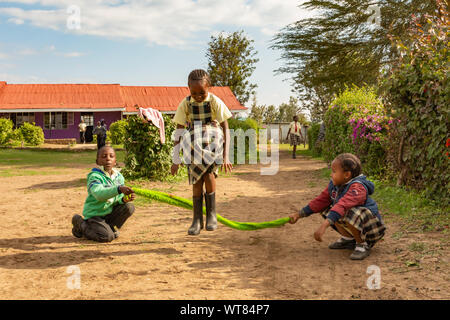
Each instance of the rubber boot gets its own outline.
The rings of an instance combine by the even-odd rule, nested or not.
[[[215,198],[215,192],[211,192],[213,193],[205,193],[206,214],[206,230],[209,231],[213,231],[217,229],[216,205]]]
[[[191,235],[198,235],[203,227],[203,195],[199,197],[193,197],[193,220],[192,224],[188,230],[188,234]]]

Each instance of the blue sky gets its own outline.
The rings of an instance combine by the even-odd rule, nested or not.
[[[274,72],[280,65],[280,52],[269,49],[269,43],[275,32],[284,26],[308,14],[297,7],[302,1],[296,0],[277,1],[273,0],[124,0],[32,0],[6,1],[0,0],[0,79],[12,83],[118,83],[125,85],[184,86],[189,72],[194,68],[207,68],[206,49],[210,36],[222,31],[231,32],[242,29],[253,40],[260,60],[250,81],[258,85],[257,98],[259,104],[278,104],[288,101],[293,94],[286,75],[275,76]]]

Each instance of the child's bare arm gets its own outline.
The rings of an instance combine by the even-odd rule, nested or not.
[[[228,157],[229,152],[230,134],[229,130],[228,121],[226,120],[221,123],[220,124],[223,130],[224,134],[224,144],[223,157],[223,161],[222,168],[224,168],[226,173],[227,171],[231,172],[232,170],[232,165]]]
[[[179,157],[179,145],[181,137],[181,136],[178,131],[175,138],[173,153],[174,151],[173,158],[173,163],[171,167],[171,173],[172,175],[176,175],[179,167],[180,162],[181,164],[181,160]],[[185,128],[185,126],[178,124],[177,125],[177,131]]]
[[[330,226],[330,221],[327,219],[325,219],[321,226],[315,231],[314,236],[315,240],[322,242],[322,239],[323,235],[328,227]]]

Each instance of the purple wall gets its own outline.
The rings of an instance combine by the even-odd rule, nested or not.
[[[103,118],[105,122],[108,130],[109,130],[109,128],[112,123],[121,119],[121,112],[119,111],[117,112],[98,112],[94,113],[94,128],[97,124],[97,121],[99,121]]]
[[[69,125],[67,129],[53,130],[43,130],[44,132],[45,139],[55,139],[76,138],[79,143],[80,138],[78,126],[80,122],[81,114],[80,112],[74,112],[74,125]],[[104,119],[107,125],[108,131],[111,123],[121,119],[121,114],[120,110],[115,112],[94,112],[94,126],[96,126],[97,121]],[[44,113],[40,112],[41,113],[35,113],[35,121],[38,126],[44,127]]]

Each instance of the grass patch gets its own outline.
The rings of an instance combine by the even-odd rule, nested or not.
[[[63,151],[56,151],[33,149],[34,150],[8,149],[0,149],[0,165],[27,167],[42,167],[71,168],[75,164],[90,164],[95,166],[96,150],[89,150],[77,152]],[[125,152],[123,151],[116,151],[117,162],[124,162]]]
[[[46,175],[53,175],[64,174],[60,171],[53,171],[33,170],[27,170],[7,169],[2,169],[4,170],[0,170],[0,177],[4,177],[25,176],[34,176],[39,175],[37,176]]]
[[[450,224],[450,208],[441,207],[437,202],[428,199],[416,191],[397,186],[390,182],[376,180],[372,180],[375,184],[375,191],[372,197],[377,202],[382,214],[389,217],[391,216],[400,217],[409,231],[442,231],[448,234],[448,228]]]
[[[307,146],[301,145],[299,145],[297,146],[296,155],[306,156],[311,158],[320,160],[325,161],[323,157],[322,156],[318,156],[314,154],[313,153],[309,148],[308,144],[305,145]],[[279,150],[282,151],[287,151],[292,153],[293,147],[288,144],[279,144]]]

